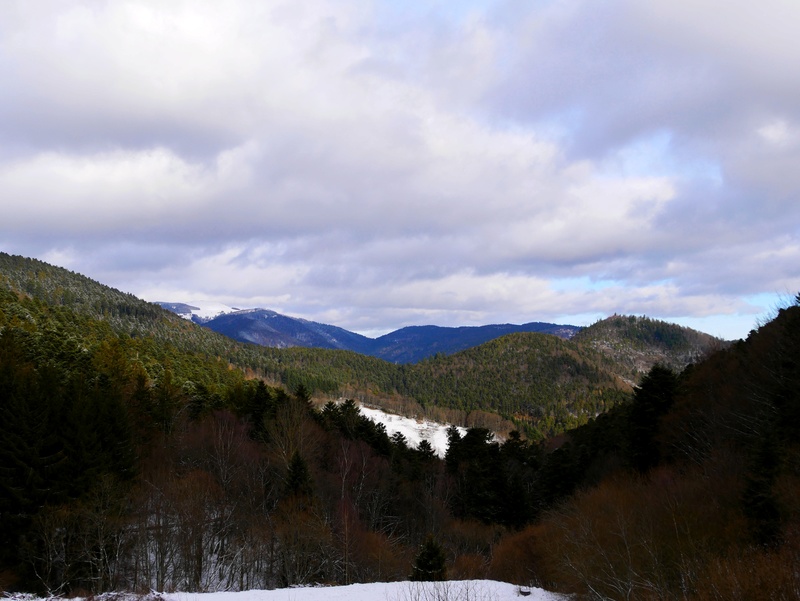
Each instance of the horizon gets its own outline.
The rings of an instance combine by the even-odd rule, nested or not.
[[[431,327],[453,328],[472,327],[476,328],[495,325],[524,325],[530,323],[545,323],[553,325],[584,328],[589,327],[595,323],[615,316],[645,318],[652,319],[685,327],[720,338],[725,341],[734,341],[740,338],[724,338],[698,328],[666,319],[660,319],[642,314],[623,314],[615,313],[611,315],[601,316],[584,325],[559,321],[552,322],[535,319],[529,319],[522,321],[513,321],[471,324],[444,325],[433,323],[419,323],[404,325],[396,328],[378,329],[371,331],[363,331],[347,330],[372,339],[409,327]],[[218,309],[222,308],[231,310],[231,312],[264,310],[274,312],[292,318],[312,321],[301,316],[284,313],[269,307],[238,307],[215,301],[193,299],[188,301],[146,301],[158,304],[184,304],[191,308],[206,312],[201,317],[208,315],[206,308],[210,303]],[[325,325],[345,328],[336,323],[322,322],[316,321]],[[751,329],[757,329],[759,324],[755,323]],[[785,302],[780,306],[786,306]]]

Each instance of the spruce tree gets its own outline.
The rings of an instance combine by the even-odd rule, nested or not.
[[[290,460],[286,480],[286,494],[289,496],[311,496],[312,492],[312,485],[311,476],[307,464],[299,452],[295,451]]]
[[[655,365],[643,379],[640,386],[636,389],[630,415],[630,457],[632,466],[643,474],[660,463],[661,455],[657,440],[660,419],[669,410],[673,403],[677,392],[678,381],[676,376],[670,369],[660,365]]]
[[[420,442],[417,448],[418,454],[425,460],[432,460],[435,456],[435,452],[432,446],[428,440],[424,439],[420,441]]]
[[[411,581],[442,581],[447,579],[446,562],[444,552],[439,544],[438,544],[430,534],[422,545],[412,568]]]

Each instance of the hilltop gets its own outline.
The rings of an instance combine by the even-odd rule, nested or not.
[[[616,373],[632,384],[637,383],[643,374],[657,363],[678,371],[712,352],[725,347],[730,343],[709,335],[689,328],[643,316],[627,316],[615,315],[599,321],[577,333],[574,340],[589,346],[601,352],[612,360],[615,364]]]

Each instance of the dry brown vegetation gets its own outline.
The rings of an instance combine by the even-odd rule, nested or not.
[[[491,568],[492,576],[524,584],[535,583],[590,599],[682,599],[693,600],[800,599],[800,460],[800,420],[800,305],[781,311],[776,320],[762,327],[746,341],[716,354],[682,374],[672,408],[660,417],[653,437],[658,464],[644,473],[624,469],[624,463],[541,515],[539,522],[501,540],[494,549]]]

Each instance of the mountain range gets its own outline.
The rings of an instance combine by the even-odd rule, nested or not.
[[[156,302],[162,307],[219,333],[239,341],[274,348],[300,347],[347,350],[374,357],[394,363],[414,363],[437,354],[448,355],[477,346],[504,335],[523,332],[551,334],[569,340],[582,329],[578,326],[536,322],[521,324],[496,324],[480,326],[446,327],[432,325],[404,327],[376,338],[372,338],[335,326],[288,316],[263,308],[241,310],[214,303]]]

